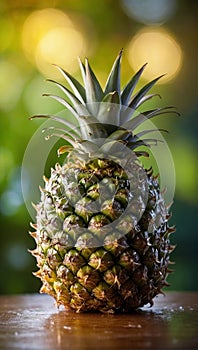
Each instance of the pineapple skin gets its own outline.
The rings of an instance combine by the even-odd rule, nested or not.
[[[170,244],[169,235],[174,231],[174,227],[169,227],[168,221],[170,217],[159,188],[158,179],[152,175],[152,171],[146,171],[146,181],[148,196],[144,210],[137,223],[132,226],[127,225],[126,216],[119,229],[103,230],[122,215],[129,204],[129,200],[138,187],[138,183],[133,178],[134,187],[130,186],[125,171],[117,164],[110,160],[96,159],[79,166],[69,163],[62,166],[58,165],[52,170],[50,179],[45,179],[45,188],[41,190],[41,202],[36,206],[37,214],[37,223],[33,225],[35,232],[31,234],[36,242],[36,249],[31,253],[36,257],[39,270],[35,274],[43,283],[40,292],[49,294],[54,297],[58,305],[63,305],[78,312],[84,311],[117,312],[128,312],[143,306],[148,303],[153,304],[153,299],[157,294],[162,293],[162,288],[168,284],[166,280],[169,271],[169,256],[174,247]],[[99,208],[93,212],[89,210],[91,204],[95,203],[100,197],[98,189],[98,182],[109,181],[114,184],[113,200],[111,196],[111,187],[109,195],[110,200],[100,204]],[[135,207],[141,206],[143,198],[141,198],[142,188],[139,188],[138,202]],[[75,180],[72,187],[72,176],[75,176]],[[129,222],[133,222],[133,216]],[[143,169],[138,165],[139,170]]]

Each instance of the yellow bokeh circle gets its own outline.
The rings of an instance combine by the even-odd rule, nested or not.
[[[159,80],[159,83],[165,83],[171,80],[176,77],[180,70],[182,65],[182,59],[183,55],[181,47],[169,32],[162,28],[146,28],[139,31],[131,40],[128,47],[127,54],[130,65],[135,70],[139,69],[142,64],[149,63],[144,73],[144,77],[146,80],[150,80],[159,75],[166,74],[163,78]]]
[[[37,66],[41,72],[47,75],[49,71],[49,66],[53,63],[65,68],[71,72],[77,64],[77,57],[84,52],[84,41],[83,37],[80,32],[73,28],[57,27],[48,32],[40,41],[35,52],[35,58]]]
[[[86,41],[82,33],[78,29],[73,22],[67,15],[67,14],[60,10],[51,8],[45,8],[45,9],[32,12],[25,20],[22,31],[22,46],[27,59],[37,66],[38,69],[44,74],[48,76],[52,74],[54,78],[55,70],[52,64],[54,63],[62,66],[62,68],[69,69],[71,73],[77,69],[77,56],[84,56],[86,49]]]

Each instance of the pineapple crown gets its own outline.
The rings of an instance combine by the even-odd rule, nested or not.
[[[64,125],[64,129],[60,128],[50,127],[52,133],[46,137],[57,136],[67,140],[67,145],[59,148],[58,155],[73,150],[79,153],[98,153],[98,149],[104,154],[110,152],[119,145],[119,151],[122,152],[121,146],[126,147],[133,151],[136,156],[148,156],[148,152],[137,150],[138,146],[145,146],[150,147],[151,143],[156,143],[157,139],[148,138],[146,135],[154,131],[153,129],[145,130],[135,133],[136,128],[147,120],[159,115],[173,113],[179,115],[174,106],[163,107],[138,112],[138,108],[146,102],[154,97],[159,96],[158,94],[147,94],[153,86],[163,75],[154,79],[142,87],[138,92],[134,93],[137,84],[147,64],[144,64],[121,90],[120,79],[122,49],[114,62],[111,70],[103,90],[86,57],[84,64],[79,58],[79,64],[83,81],[83,85],[66,71],[57,65],[55,65],[61,73],[71,88],[69,89],[60,83],[53,80],[47,79],[62,90],[66,98],[51,94],[43,94],[56,100],[72,113],[77,122],[78,126],[74,123],[58,116],[54,115],[36,115],[29,118],[49,118]],[[158,130],[167,132],[167,130],[160,129]]]

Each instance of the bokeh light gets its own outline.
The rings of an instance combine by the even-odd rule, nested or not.
[[[170,33],[168,33],[165,29],[159,28],[148,27],[141,30],[132,38],[128,46],[128,59],[131,66],[134,70],[138,69],[147,62],[149,64],[145,70],[144,75],[145,79],[150,80],[159,75],[166,74],[163,78],[158,81],[162,84],[171,80],[176,77],[180,70],[182,65],[182,61],[183,55],[182,50],[180,46]]]
[[[77,64],[77,57],[82,54],[84,55],[84,51],[85,45],[84,38],[80,32],[73,28],[56,27],[48,32],[40,41],[37,47],[35,55],[36,61],[37,66],[43,74],[48,75],[49,73],[49,66],[51,70],[51,64],[54,63],[71,71],[75,71]]]
[[[36,49],[40,41],[46,33],[52,29],[58,26],[67,27],[72,27],[72,22],[66,14],[59,10],[51,8],[46,8],[48,9],[39,10],[32,12],[26,19],[23,26],[22,33],[22,43],[25,53],[30,61],[34,62],[34,57]]]
[[[66,69],[67,69],[73,72],[77,69],[77,62],[76,57],[79,56],[84,55],[86,50],[86,43],[85,38],[72,21],[65,13],[60,10],[49,8],[46,9],[35,11],[30,14],[25,21],[22,32],[22,46],[27,57],[32,63],[36,64],[37,68],[41,71],[41,73],[48,76],[52,73],[54,78],[56,72],[52,64],[55,63]]]
[[[4,191],[0,197],[0,213],[1,213],[7,216],[11,216],[17,212],[19,208],[23,203],[23,199],[21,187],[20,168],[16,167],[10,172],[9,177],[10,177],[8,186],[6,190]]]
[[[135,19],[136,20],[145,24],[160,24],[165,22],[175,13],[177,6],[177,0],[126,0],[122,0],[121,4],[123,8],[127,15]]]

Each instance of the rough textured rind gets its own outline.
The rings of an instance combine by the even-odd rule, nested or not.
[[[64,305],[78,311],[127,312],[142,306],[148,303],[152,304],[155,296],[160,293],[163,286],[167,284],[166,279],[168,273],[169,255],[173,248],[169,241],[169,235],[175,229],[168,226],[169,215],[160,192],[158,182],[151,172],[146,173],[148,199],[141,217],[138,222],[130,227],[129,223],[133,223],[134,215],[130,216],[131,210],[128,210],[124,220],[118,221],[118,225],[111,228],[113,222],[120,218],[130,204],[130,199],[137,190],[137,182],[135,188],[130,188],[126,172],[117,164],[108,160],[97,160],[93,162],[85,164],[83,168],[68,168],[67,164],[62,167],[58,165],[52,171],[50,179],[45,181],[45,189],[41,190],[41,202],[36,206],[37,212],[37,218],[36,231],[33,235],[36,241],[37,246],[33,253],[36,257],[39,270],[36,274],[43,282],[41,292],[51,294],[56,300],[58,305]],[[89,210],[89,205],[96,203],[98,196],[98,184],[109,181],[109,197],[114,190],[114,197],[106,206],[99,202],[98,207],[101,211],[96,212],[97,208]],[[138,196],[139,205],[142,201],[142,197]],[[139,189],[143,196],[142,188]],[[108,202],[104,196],[104,201]]]

